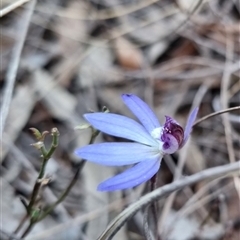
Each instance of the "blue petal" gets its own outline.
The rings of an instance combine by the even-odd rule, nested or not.
[[[153,129],[160,127],[160,124],[155,114],[154,113],[147,104],[135,95],[131,94],[123,94],[122,97],[123,100],[126,105],[139,120],[149,133],[151,133]]]
[[[187,141],[192,130],[192,127],[196,119],[198,112],[199,108],[197,107],[198,108],[194,108],[190,114],[188,118],[186,126],[184,132],[184,140],[181,146],[182,147],[186,142]]]
[[[92,113],[88,114],[83,115],[89,123],[95,128],[110,135],[112,135],[118,137],[124,138],[138,142],[148,145],[154,145],[158,144],[156,142],[144,128],[144,127],[140,125],[140,124],[133,120],[124,116],[119,115],[110,113]]]
[[[151,178],[156,174],[160,167],[161,158],[157,157],[143,161],[128,169],[122,173],[110,178],[103,182],[99,184],[97,190],[102,191],[112,191],[130,188],[134,187],[144,182],[145,182]]]
[[[159,149],[151,147],[137,143],[101,143],[97,144],[88,145],[84,147],[80,148],[75,151],[75,154],[80,157],[87,160],[104,165],[111,166],[120,166],[132,164],[136,163],[155,156],[155,157],[159,155]]]

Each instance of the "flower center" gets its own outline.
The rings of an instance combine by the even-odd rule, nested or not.
[[[171,154],[178,150],[182,143],[184,139],[184,133],[183,129],[175,120],[170,117],[166,116],[166,121],[163,127],[157,128],[153,130],[151,134],[153,138],[154,138],[160,142],[158,143],[161,143],[159,147],[163,154]]]
[[[164,141],[166,133],[167,134],[169,134],[173,136],[177,141],[179,146],[181,145],[184,139],[184,132],[182,127],[172,118],[168,116],[166,116],[166,121],[163,128],[163,132],[161,138],[162,141]]]

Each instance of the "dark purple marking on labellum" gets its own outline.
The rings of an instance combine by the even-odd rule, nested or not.
[[[168,133],[169,134],[173,136],[177,141],[180,147],[184,139],[184,131],[182,127],[172,118],[168,116],[164,116],[166,117],[166,121],[164,125],[163,133],[161,137],[161,139],[163,142],[167,142],[170,140],[168,139],[167,138]]]

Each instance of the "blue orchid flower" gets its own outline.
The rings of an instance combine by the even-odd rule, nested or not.
[[[97,189],[100,191],[112,191],[130,188],[134,187],[152,178],[159,170],[162,158],[166,154],[171,154],[182,148],[188,139],[198,112],[198,108],[195,108],[190,114],[185,129],[185,131],[172,117],[166,116],[165,124],[161,126],[156,116],[147,104],[135,95],[131,94],[123,94],[122,99],[125,104],[138,119],[140,123],[127,117],[111,113],[90,113],[84,115],[85,119],[95,128],[105,133],[110,135],[127,139],[134,142],[110,143],[103,143],[88,145],[78,149],[75,152],[77,156],[92,162],[108,166],[121,166],[135,164],[135,165],[121,173],[100,183]]]

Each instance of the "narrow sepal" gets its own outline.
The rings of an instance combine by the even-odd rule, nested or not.
[[[158,149],[137,143],[100,143],[98,144],[94,144],[83,147],[76,150],[75,153],[78,157],[103,165],[112,166],[120,166],[132,164],[145,160],[152,157],[158,156],[159,154]]]
[[[132,119],[117,114],[107,113],[91,113],[89,114],[85,114],[84,116],[89,123],[95,128],[105,133],[118,137],[124,138],[144,144],[149,145],[156,145],[156,142],[146,130],[144,127]]]
[[[149,133],[150,133],[154,130],[153,129],[160,127],[160,124],[155,114],[145,102],[135,95],[131,94],[122,94],[122,98],[127,107],[131,110],[131,111],[139,120]]]
[[[189,115],[186,125],[184,132],[184,140],[181,146],[181,147],[184,146],[184,145],[188,139],[192,130],[192,127],[196,119],[198,112],[199,108],[197,107],[193,109]]]
[[[150,160],[149,159],[141,162],[119,174],[99,184],[97,190],[102,191],[113,191],[125,189],[134,187],[149,180],[150,179],[156,174],[160,167],[161,159],[162,158],[157,157]]]

